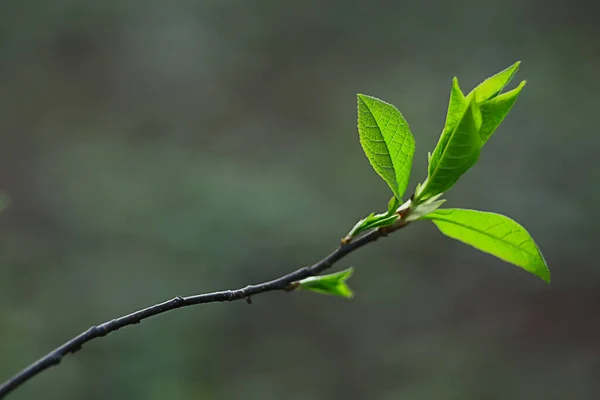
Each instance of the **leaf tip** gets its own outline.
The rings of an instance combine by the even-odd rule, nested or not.
[[[541,266],[535,274],[537,276],[549,285],[551,282],[551,273],[544,259],[542,266],[541,264]],[[542,259],[543,261],[543,257],[542,255]]]
[[[359,93],[357,95],[357,101],[362,102],[360,101],[365,102],[365,100],[370,98],[372,97],[365,94]]]
[[[452,81],[452,89],[453,91],[457,91],[460,92],[464,97],[464,94],[463,94],[459,84],[458,78],[455,76]]]
[[[510,81],[518,71],[520,67],[521,63],[521,61],[517,61],[504,70],[505,71],[510,71],[510,75],[509,80]]]
[[[547,276],[541,278],[548,284],[552,283],[551,282],[551,278],[550,273],[548,270]]]

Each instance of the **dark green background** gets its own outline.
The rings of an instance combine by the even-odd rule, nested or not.
[[[389,189],[372,170],[359,145],[356,123],[356,92],[367,93],[395,104],[408,120],[418,145],[409,190],[426,177],[426,152],[434,147],[443,125],[452,76],[457,75],[464,90],[520,59],[523,63],[516,80],[529,80],[514,109],[483,151],[480,162],[447,194],[448,205],[500,212],[520,221],[536,238],[554,274],[551,286],[523,271],[442,236],[431,223],[422,222],[355,253],[335,266],[358,268],[350,282],[357,295],[352,301],[306,293],[272,293],[255,298],[253,303],[213,304],[171,312],[93,342],[17,391],[10,399],[461,399],[596,399],[600,394],[600,273],[596,253],[600,236],[596,215],[600,194],[598,187],[600,27],[594,2],[514,0],[500,2],[462,1],[232,1],[4,0],[0,5],[0,190],[10,196],[12,205],[0,214],[0,381],[87,327],[174,296],[238,287],[278,276],[326,256],[361,216],[386,209]]]

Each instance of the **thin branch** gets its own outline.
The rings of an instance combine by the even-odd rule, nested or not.
[[[336,262],[355,250],[407,225],[404,221],[399,220],[394,225],[373,230],[366,234],[348,243],[340,245],[334,252],[310,267],[304,267],[274,280],[257,284],[234,290],[227,290],[185,297],[178,296],[172,299],[106,322],[97,326],[93,326],[49,353],[12,377],[0,386],[0,400],[17,388],[41,372],[60,363],[63,357],[70,353],[74,353],[81,349],[82,345],[94,339],[99,338],[127,326],[137,324],[147,318],[180,308],[200,304],[215,302],[233,301],[245,299],[249,303],[252,296],[268,292],[280,290],[289,291],[293,289],[293,283],[308,277],[317,275],[329,268]]]

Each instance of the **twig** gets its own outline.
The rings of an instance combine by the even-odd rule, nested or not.
[[[310,267],[304,267],[274,280],[234,290],[227,290],[184,297],[178,296],[172,299],[146,308],[90,328],[52,351],[15,375],[0,386],[0,400],[24,383],[28,381],[41,372],[60,363],[63,357],[70,353],[74,353],[81,349],[82,345],[94,339],[102,337],[121,328],[139,323],[143,320],[175,309],[205,303],[232,301],[244,299],[250,304],[252,296],[267,292],[279,290],[288,291],[295,289],[298,281],[311,276],[317,275],[329,268],[340,259],[357,249],[407,225],[407,223],[400,220],[392,226],[373,230],[349,243],[340,245],[334,252]]]

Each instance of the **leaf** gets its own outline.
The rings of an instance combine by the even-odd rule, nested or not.
[[[400,206],[401,202],[396,196],[393,196],[389,201],[388,203],[387,214],[390,215],[394,213],[395,213],[396,209]]]
[[[445,125],[437,145],[433,153],[428,154],[428,177],[424,183],[417,185],[415,196],[416,203],[447,190],[454,185],[457,181],[478,159],[481,148],[488,140],[504,119],[514,104],[525,84],[523,81],[516,89],[503,94],[499,94],[511,80],[519,68],[519,61],[503,71],[487,79],[479,85],[465,97],[460,88],[456,76],[453,80],[451,93]]]
[[[436,210],[444,204],[446,200],[444,199],[438,200],[440,195],[433,197],[411,209],[408,213],[404,218],[404,221],[409,222],[415,221],[420,219]]]
[[[325,294],[339,296],[347,298],[352,298],[354,294],[351,289],[347,286],[346,281],[350,278],[354,271],[354,268],[349,268],[343,271],[326,275],[316,276],[310,277],[299,281],[299,287],[303,289],[313,291],[321,294]]]
[[[357,222],[351,230],[342,240],[342,244],[347,244],[355,237],[364,231],[376,228],[392,225],[400,216],[394,212],[389,213],[376,214],[372,213],[365,218]]]
[[[528,232],[520,224],[505,216],[498,214],[473,210],[459,209],[442,209],[433,212],[423,217],[434,222],[443,234],[452,238],[456,239],[522,268],[549,283],[550,279],[550,271],[538,247]]]
[[[365,230],[365,225],[375,216],[374,212],[373,212],[366,217],[358,221],[353,227],[346,235],[341,241],[342,245],[348,244],[352,239]]]
[[[382,214],[376,215],[377,218],[373,218],[367,221],[362,227],[361,231],[382,227],[392,225],[399,217],[399,215],[395,214]]]
[[[459,86],[457,78],[455,77],[452,82],[452,86],[445,125],[433,153],[428,153],[429,171],[435,170],[452,134],[464,113],[465,110],[469,104]]]
[[[472,97],[463,112],[459,107],[452,108],[452,98],[447,121],[453,128],[441,137],[432,155],[428,170],[428,176],[425,182],[420,186],[415,198],[416,203],[446,191],[455,184],[464,173],[478,161],[482,143],[479,135],[480,121],[479,109]],[[460,115],[456,124],[452,122],[456,117],[455,113]],[[453,114],[449,115],[451,108]],[[457,87],[453,87],[455,93]]]
[[[486,101],[493,98],[499,94],[502,90],[512,79],[519,69],[520,61],[519,61],[502,71],[485,80],[469,93],[468,98],[474,94],[475,94],[475,100],[479,103]]]
[[[415,142],[407,123],[399,111],[392,105],[370,96],[359,94],[357,98],[358,106],[358,127],[361,145],[373,168],[387,183],[396,197],[400,200],[407,187],[415,148]]]
[[[400,200],[394,195],[388,202],[387,212],[378,214],[372,213],[365,218],[358,221],[347,235],[342,240],[342,244],[348,244],[354,237],[367,230],[392,225],[400,217],[397,213],[401,204]],[[406,207],[412,202],[409,200],[401,206]]]
[[[480,106],[482,120],[482,124],[480,130],[480,135],[484,145],[504,119],[516,101],[522,89],[525,85],[527,81],[522,81],[518,87],[508,92],[499,95],[490,100],[483,102]]]

